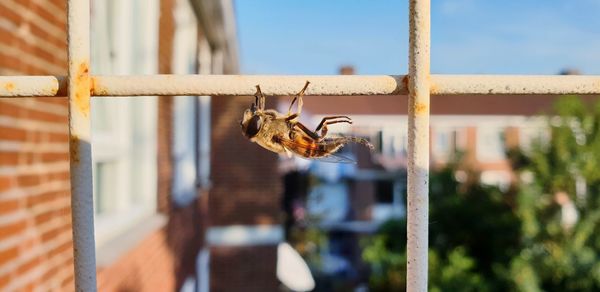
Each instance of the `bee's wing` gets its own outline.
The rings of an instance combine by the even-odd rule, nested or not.
[[[356,161],[352,159],[336,153],[319,153],[323,156],[315,157],[307,157],[300,154],[305,152],[312,147],[327,143],[323,142],[317,142],[311,145],[307,143],[302,143],[292,140],[286,138],[280,137],[279,140],[283,146],[288,150],[286,151],[293,153],[297,156],[305,159],[312,160],[317,160],[322,162],[339,163],[356,163]]]
[[[322,162],[335,163],[341,163],[356,164],[356,161],[348,157],[338,154],[334,153],[326,156],[311,158],[301,157],[305,159],[314,160]]]

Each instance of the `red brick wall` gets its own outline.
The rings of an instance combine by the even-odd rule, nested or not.
[[[70,203],[67,101],[63,98],[30,98],[18,99],[0,98],[0,291],[29,290],[34,289],[68,291],[74,288]],[[171,172],[169,168],[171,124],[161,122],[159,132],[159,209],[169,217],[166,225],[150,234],[114,263],[99,270],[98,283],[100,291],[175,291],[187,276],[194,273],[195,258],[202,238],[200,233],[198,203],[182,209],[172,209],[169,204]],[[0,4],[0,75],[66,75],[66,0],[2,0]],[[161,26],[160,67],[161,73],[169,73],[173,30],[172,7],[174,0],[161,0]],[[162,98],[159,111],[162,118],[170,119],[170,101]]]
[[[279,224],[282,188],[280,175],[277,170],[277,154],[273,153],[262,148],[257,144],[249,142],[242,134],[239,122],[245,109],[253,102],[253,97],[223,97],[213,99],[211,112],[212,118],[212,157],[211,164],[213,185],[211,189],[209,203],[211,215],[211,226],[218,226],[240,224],[248,225],[263,224]],[[267,107],[273,107],[275,102],[267,102]]]
[[[2,0],[0,4],[0,18],[6,20],[0,28],[0,74],[6,75],[65,74],[66,70],[66,1],[62,0],[43,0],[39,1],[27,0]]]
[[[166,234],[162,228],[154,232],[128,253],[108,268],[100,268],[98,271],[98,291],[175,291],[176,285],[173,273],[175,269],[173,256],[170,251]]]
[[[212,292],[218,292],[241,291],[248,292],[279,291],[279,285],[275,278],[276,268],[275,264],[276,258],[276,248],[268,246],[252,246],[250,247],[220,247],[211,249],[211,262],[210,266],[211,280],[210,286]]]
[[[209,199],[210,226],[245,225],[275,225],[281,223],[281,211],[282,179],[277,169],[277,154],[270,152],[247,140],[241,133],[239,122],[243,112],[253,102],[253,97],[222,97],[213,99],[211,112],[212,118],[212,154],[211,158],[212,182]],[[277,291],[277,282],[275,274],[276,258],[276,245],[268,246],[220,247],[211,247],[210,264],[210,281],[211,291]],[[272,107],[275,103],[269,100],[266,107]]]
[[[41,290],[73,290],[72,241],[70,209],[67,110],[66,98],[35,98],[18,99],[0,98],[0,291],[24,290],[37,287]],[[66,71],[66,24],[65,1],[53,1],[7,0],[0,2],[0,19],[4,20],[0,28],[0,75],[64,75]]]

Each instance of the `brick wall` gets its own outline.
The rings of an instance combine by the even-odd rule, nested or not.
[[[242,134],[239,122],[245,109],[249,108],[254,99],[249,97],[213,98],[211,113],[212,119],[212,158],[211,162],[213,187],[211,189],[209,202],[212,226],[223,226],[237,224],[251,225],[262,224],[279,224],[282,187],[280,176],[277,170],[277,154],[270,152],[247,140]],[[274,107],[276,103],[268,101],[266,107]]]
[[[247,140],[241,133],[239,122],[243,112],[253,102],[253,97],[229,97],[213,99],[211,112],[212,118],[212,185],[209,198],[210,226],[247,225],[273,225],[281,223],[281,209],[282,181],[277,169],[277,154],[270,152]],[[210,247],[210,279],[211,291],[276,291],[278,286],[275,275],[276,257],[276,245],[267,246]],[[275,102],[268,100],[267,107],[275,107]]]
[[[64,98],[34,98],[18,99],[0,98],[0,291],[24,290],[36,287],[42,290],[73,290],[72,245],[68,149],[67,102]],[[0,75],[66,75],[66,1],[2,0],[0,6]]]
[[[137,246],[124,256],[107,268],[100,268],[98,271],[98,291],[175,291],[176,285],[173,275],[174,268],[174,258],[170,251],[166,234],[163,229],[154,232]]]
[[[30,290],[35,289],[43,291],[54,290],[65,291],[74,290],[68,149],[68,110],[66,97],[52,98],[22,98],[18,99],[0,98],[0,291]],[[195,257],[201,245],[199,204],[195,202],[186,208],[173,209],[169,204],[171,171],[170,165],[171,119],[172,106],[169,99],[161,99],[159,106],[159,157],[158,200],[159,210],[168,217],[165,226],[152,232],[114,262],[98,270],[98,283],[100,291],[169,291],[178,289],[187,276],[194,274]],[[2,0],[0,4],[0,75],[66,75],[66,0]],[[161,0],[161,36],[159,65],[161,73],[169,73],[173,31],[172,0]]]
[[[276,260],[276,248],[268,246],[251,246],[249,247],[217,247],[211,249],[211,263],[210,267],[211,279],[211,291],[217,292],[238,291],[252,292],[275,291],[279,291],[279,285],[275,278],[276,268],[275,264]]]

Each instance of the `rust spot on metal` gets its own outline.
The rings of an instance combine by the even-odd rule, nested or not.
[[[409,75],[405,75],[402,79],[402,82],[405,88],[408,90],[409,84]]]
[[[86,117],[89,115],[90,107],[90,103],[89,96],[90,88],[89,67],[88,62],[83,61],[79,66],[75,78],[75,98],[74,102],[81,113]]]
[[[67,91],[68,83],[68,78],[64,76],[58,76],[57,79],[58,83],[58,87],[56,92],[56,96],[66,96],[68,95]]]
[[[428,106],[426,104],[417,102],[414,109],[416,115],[420,115],[426,113],[428,109]]]
[[[90,95],[97,96],[106,96],[107,94],[107,90],[106,88],[99,85],[96,77],[91,77],[90,80]]]
[[[96,78],[94,77],[90,77],[90,96],[94,95],[95,91]]]
[[[8,83],[5,83],[4,87],[8,92],[9,90],[9,92],[14,90],[15,86],[14,83],[10,82],[6,82]]]
[[[439,89],[438,85],[432,82],[430,84],[430,94],[437,94]]]
[[[75,135],[71,135],[70,138],[69,144],[70,146],[70,160],[74,163],[78,163],[80,162],[79,155],[79,147],[80,141],[79,136]]]

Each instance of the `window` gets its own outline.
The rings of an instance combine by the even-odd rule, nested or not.
[[[448,162],[453,156],[458,149],[457,142],[458,144],[458,132],[455,128],[440,127],[433,129],[432,149],[433,159],[437,162]]]
[[[385,157],[393,158],[404,157],[406,156],[408,143],[408,138],[406,132],[401,125],[396,127],[384,128],[380,131],[378,133],[376,142],[377,146],[377,150]]]
[[[211,96],[200,96],[198,99],[198,133],[197,150],[198,154],[197,165],[197,181],[200,186],[205,188],[210,186],[210,156],[211,134]],[[200,32],[198,42],[198,74],[209,74],[213,73],[218,74],[223,73],[222,66],[215,64],[220,61],[218,57],[213,55],[209,42],[202,32],[201,34]],[[214,61],[213,63],[213,57],[216,57]]]
[[[504,128],[502,127],[491,125],[484,125],[477,127],[477,145],[476,147],[477,159],[482,162],[493,162],[505,159],[506,157],[505,153],[504,132]]]
[[[535,143],[540,143],[543,145],[550,141],[550,131],[546,125],[544,119],[540,118],[530,118],[519,130],[519,144],[520,148],[524,151],[530,151]]]
[[[372,210],[372,219],[375,221],[384,221],[391,218],[397,218],[405,216],[405,210],[402,198],[405,193],[404,185],[406,185],[400,181],[386,180],[378,180],[374,181],[375,187],[375,203]]]
[[[174,108],[173,121],[174,127],[173,138],[174,144],[172,153],[174,162],[173,183],[173,202],[178,206],[184,206],[196,199],[198,186],[205,187],[209,186],[210,154],[210,96],[175,96],[174,101]],[[210,74],[214,69],[215,62],[213,62],[214,54],[207,39],[203,36],[203,31],[198,31],[199,27],[189,2],[185,0],[177,0],[175,10],[176,18],[176,30],[174,46],[173,72],[177,74]]]
[[[92,99],[92,136],[96,238],[98,247],[121,234],[154,213],[156,208],[156,145],[157,97],[126,98]],[[157,63],[158,11],[158,1],[126,0],[92,1],[91,35],[92,43],[91,61],[93,74],[156,74]]]

